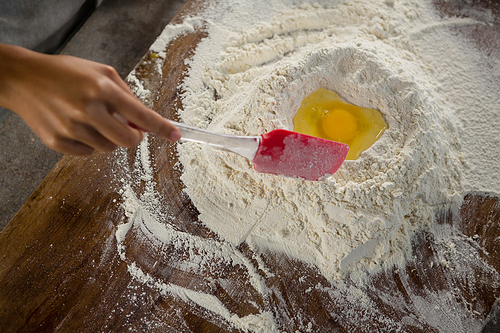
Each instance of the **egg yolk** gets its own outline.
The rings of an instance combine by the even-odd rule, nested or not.
[[[354,116],[350,113],[344,110],[340,109],[336,109],[329,112],[325,113],[321,119],[321,128],[325,134],[328,138],[334,141],[344,141],[352,139],[356,135],[357,129],[357,122]]]
[[[308,96],[304,99],[297,113],[293,119],[294,127],[294,131],[301,133],[344,143],[349,145],[349,152],[346,158],[348,160],[353,160],[358,158],[362,152],[371,147],[388,127],[379,111],[373,109],[363,108],[344,102],[340,98],[335,92],[324,89],[319,89]]]

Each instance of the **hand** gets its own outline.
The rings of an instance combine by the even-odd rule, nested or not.
[[[118,146],[133,147],[141,141],[145,131],[160,135],[171,141],[180,139],[180,131],[160,115],[146,107],[135,97],[126,84],[112,67],[72,56],[56,55],[46,55],[15,46],[0,44],[0,105],[17,113],[48,147],[61,152],[77,155],[89,155],[95,150],[112,151]]]

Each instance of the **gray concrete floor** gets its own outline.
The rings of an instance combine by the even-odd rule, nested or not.
[[[61,54],[73,55],[113,66],[123,79],[133,69],[163,29],[181,8],[187,0],[104,0],[62,50]],[[0,124],[0,230],[2,230],[26,201],[62,156],[63,155],[47,148],[42,142],[18,116],[10,112]]]

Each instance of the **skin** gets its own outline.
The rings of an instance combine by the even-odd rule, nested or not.
[[[74,155],[89,155],[95,150],[112,151],[118,147],[134,147],[142,140],[145,131],[159,135],[173,142],[180,138],[179,130],[159,114],[143,105],[133,94],[126,84],[112,67],[75,57],[63,55],[46,55],[15,46],[0,44],[0,106],[7,108],[19,115],[47,146],[57,151]]]

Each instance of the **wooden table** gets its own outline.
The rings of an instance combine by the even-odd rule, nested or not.
[[[123,165],[116,165],[119,153],[97,153],[89,158],[63,157],[0,235],[0,332],[120,332],[125,331],[158,332],[240,332],[224,319],[189,299],[160,290],[157,286],[134,279],[128,271],[131,261],[141,266],[144,272],[166,284],[199,291],[217,298],[229,312],[241,318],[267,311],[272,313],[281,332],[307,332],[310,324],[313,332],[395,332],[397,322],[402,332],[439,332],[427,323],[430,317],[450,316],[449,322],[454,322],[453,314],[465,313],[464,321],[484,322],[500,292],[500,203],[499,198],[468,194],[458,214],[447,211],[439,212],[438,224],[455,227],[458,242],[470,242],[471,253],[459,254],[443,251],[443,245],[432,233],[421,232],[414,236],[412,259],[404,270],[393,269],[374,276],[371,282],[362,288],[347,279],[341,283],[359,289],[360,299],[350,299],[311,266],[277,253],[255,253],[244,243],[237,249],[258,269],[254,259],[257,255],[271,272],[261,276],[268,290],[266,294],[259,293],[250,285],[242,267],[225,262],[216,263],[217,269],[179,270],[179,261],[188,260],[188,251],[153,245],[137,230],[130,230],[123,244],[127,259],[120,258],[117,248],[116,230],[125,220],[119,171]],[[181,191],[180,172],[176,167],[175,146],[151,136],[150,154],[156,162],[154,179],[173,217],[170,224],[180,231],[207,239],[218,237],[198,222],[196,209]],[[176,119],[175,111],[181,104],[177,87],[185,72],[185,60],[192,55],[205,32],[201,29],[174,39],[168,46],[162,81],[158,81],[149,52],[137,67],[138,75],[158,97],[152,106],[167,118]],[[182,22],[183,18],[198,11],[203,1],[189,1],[172,23]],[[453,255],[474,256],[458,274],[453,264]],[[443,302],[438,298],[444,293],[450,294],[460,309],[442,308]],[[452,14],[455,8],[447,1],[435,1],[444,16]],[[133,168],[136,150],[125,151],[128,167]],[[493,39],[499,31],[497,25],[486,31]],[[491,6],[497,16],[499,6],[486,1],[478,4]],[[417,300],[428,300],[435,296],[436,303],[417,304]],[[482,39],[477,39],[480,47],[491,47]],[[139,182],[134,190],[140,192],[145,185]],[[484,36],[485,32],[461,31]],[[361,298],[371,306],[361,305]],[[476,261],[489,265],[474,265]]]

